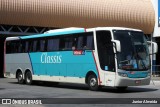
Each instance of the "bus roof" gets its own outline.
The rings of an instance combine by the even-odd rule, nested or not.
[[[96,30],[127,30],[138,31],[142,32],[142,30],[130,28],[120,27],[97,27]]]
[[[23,39],[36,38],[42,37],[46,37],[60,35],[66,34],[79,33],[85,32],[85,29],[83,28],[64,28],[64,29],[50,30],[46,32],[43,33],[45,34],[41,34],[26,36],[22,36],[19,38]]]
[[[138,29],[127,28],[123,27],[103,27],[89,28],[88,29],[82,28],[72,27],[70,28],[59,29],[51,30],[47,31],[42,34],[30,35],[26,36],[14,37],[8,37],[6,40],[6,41],[11,40],[26,39],[36,38],[43,37],[55,36],[59,35],[70,34],[78,33],[82,33],[86,31],[101,30],[127,30],[138,31],[142,31]]]
[[[7,36],[6,41],[15,40],[19,40],[21,38],[17,37],[8,37]]]

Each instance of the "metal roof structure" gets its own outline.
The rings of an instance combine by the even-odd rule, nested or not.
[[[9,25],[33,26],[46,27],[54,27],[58,28],[73,27],[83,27],[87,28],[94,27],[127,27],[132,28],[139,29],[143,30],[145,34],[149,34],[153,32],[154,27],[155,23],[155,15],[151,0],[97,0],[0,0],[0,24]]]

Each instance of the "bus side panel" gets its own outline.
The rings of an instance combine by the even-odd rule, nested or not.
[[[32,73],[32,68],[30,60],[28,53],[21,53],[19,54],[6,54],[5,56],[6,70],[5,75],[6,77],[15,78],[16,76],[16,71],[19,69],[24,73],[26,69],[29,69]],[[6,75],[9,74],[11,75]]]
[[[71,78],[82,80],[78,78],[85,78],[87,72],[91,71],[95,72],[98,78],[98,72],[96,71],[96,67],[92,53],[92,51],[88,52],[87,51],[80,55],[76,55],[75,56],[74,51],[62,51],[60,52],[44,52],[30,53],[30,55],[32,63],[34,75],[49,76],[53,76],[53,78],[62,77],[67,77],[64,79],[62,79],[66,82],[74,82]],[[58,81],[60,80],[56,80]]]

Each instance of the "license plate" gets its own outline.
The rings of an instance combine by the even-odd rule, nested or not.
[[[141,82],[141,80],[136,80],[135,82],[136,84],[140,84]]]

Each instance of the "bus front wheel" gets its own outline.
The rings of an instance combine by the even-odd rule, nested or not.
[[[27,85],[31,85],[32,83],[32,76],[31,72],[27,72],[25,75],[25,82]]]
[[[88,83],[89,89],[93,91],[97,91],[99,87],[98,85],[98,81],[96,76],[92,74],[92,76],[91,74],[88,78]]]
[[[23,76],[22,72],[18,72],[17,77],[18,82],[19,84],[23,84],[24,82]]]

